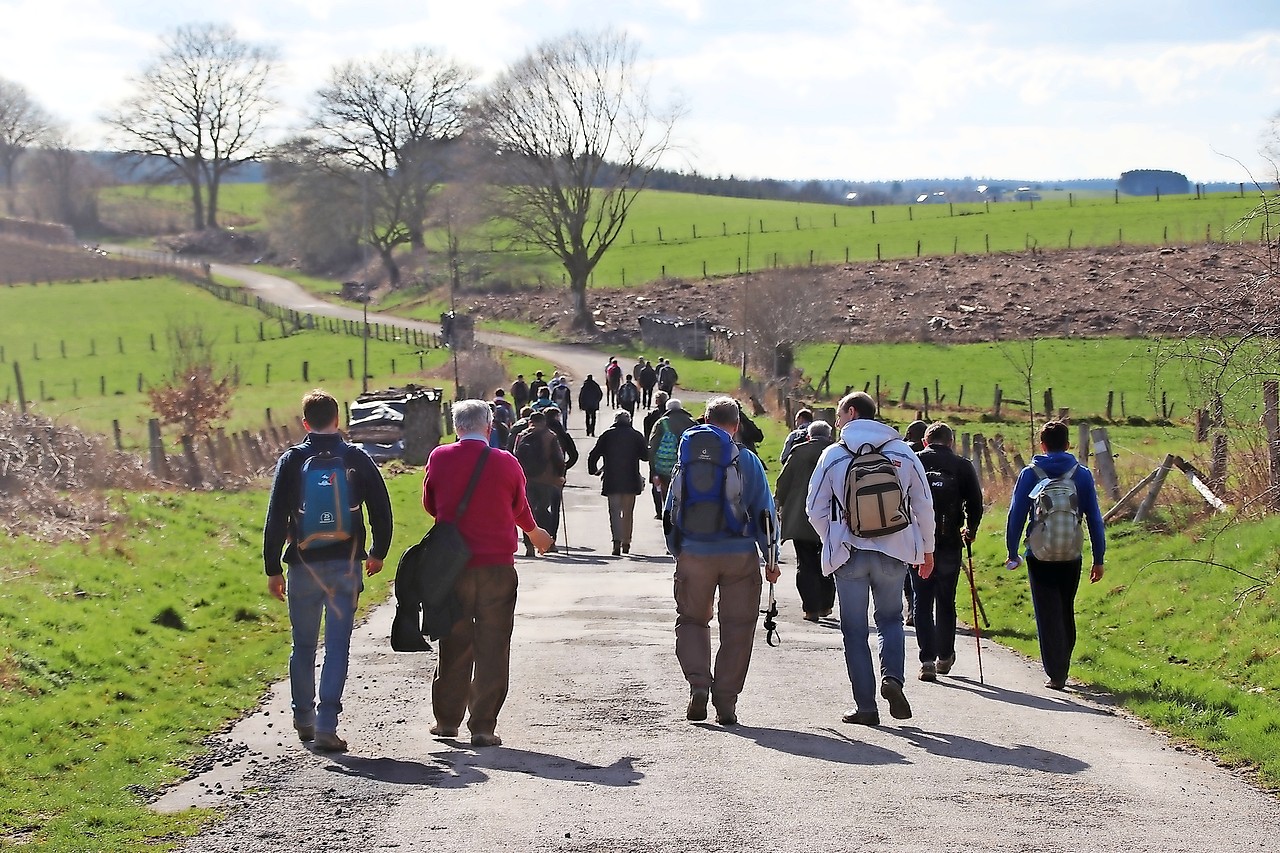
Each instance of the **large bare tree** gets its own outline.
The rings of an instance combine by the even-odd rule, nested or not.
[[[575,327],[587,327],[593,322],[585,294],[593,269],[618,236],[634,201],[670,144],[676,111],[660,116],[651,108],[648,83],[637,64],[636,49],[621,32],[605,31],[597,33],[576,32],[543,44],[508,69],[486,92],[477,111],[479,130],[498,155],[506,216],[514,223],[517,238],[547,249],[562,262],[570,282]]]
[[[242,41],[231,27],[215,24],[197,24],[179,27],[163,37],[160,55],[133,81],[134,93],[106,117],[122,153],[163,158],[190,188],[193,228],[217,228],[219,187],[229,171],[264,154],[263,125],[275,104],[269,90],[276,61],[274,50]]]
[[[363,209],[363,239],[377,250],[393,287],[400,284],[400,272],[394,253],[402,245],[423,248],[424,229],[433,196],[449,172],[449,152],[462,133],[473,76],[469,70],[429,48],[421,47],[404,52],[387,53],[370,62],[346,62],[334,68],[327,84],[318,91],[310,130],[330,171],[358,185]]]
[[[15,167],[18,160],[27,150],[43,140],[52,130],[53,122],[49,115],[29,95],[24,87],[17,83],[0,78],[0,168],[4,173],[8,212],[12,215],[15,211]]]

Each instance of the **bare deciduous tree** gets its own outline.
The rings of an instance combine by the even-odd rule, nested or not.
[[[744,342],[750,362],[770,376],[786,375],[795,345],[815,340],[822,320],[830,314],[831,305],[815,296],[822,291],[814,287],[815,274],[798,270],[775,270],[744,276],[739,290],[737,312],[745,335]]]
[[[77,229],[95,227],[98,223],[97,190],[106,183],[106,177],[84,152],[74,148],[66,136],[56,131],[50,131],[44,143],[25,163],[22,171],[26,205],[40,219],[67,224]]]
[[[106,117],[122,153],[164,158],[190,189],[193,228],[217,228],[218,194],[222,180],[233,168],[257,159],[266,151],[261,132],[274,103],[268,91],[276,60],[273,50],[242,41],[231,27],[214,24],[181,26],[163,37],[161,54],[133,81],[135,92]]]
[[[0,78],[0,168],[4,173],[8,213],[15,214],[14,184],[16,163],[23,153],[44,139],[53,127],[52,118],[29,95],[24,87],[19,84]]]
[[[310,129],[331,172],[359,185],[364,239],[378,251],[393,288],[400,283],[400,272],[394,254],[401,245],[423,248],[425,224],[433,195],[447,176],[449,150],[462,133],[472,74],[467,69],[430,49],[418,48],[402,53],[388,53],[371,62],[348,62],[334,68],[328,83],[319,90]]]
[[[635,49],[623,33],[608,31],[595,34],[577,32],[543,44],[510,68],[488,89],[477,110],[480,134],[492,145],[501,165],[495,179],[504,186],[504,213],[514,224],[513,237],[547,249],[563,264],[570,281],[575,327],[587,327],[593,323],[585,292],[593,269],[619,235],[632,205],[670,144],[676,113],[660,116],[651,108],[647,82],[637,65]]]

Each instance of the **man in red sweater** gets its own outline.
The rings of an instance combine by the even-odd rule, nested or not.
[[[515,457],[503,450],[491,449],[465,515],[459,519],[456,513],[474,469],[486,447],[492,426],[492,410],[484,400],[463,400],[451,407],[458,442],[438,447],[429,455],[423,489],[423,506],[435,519],[455,522],[472,555],[455,586],[462,614],[449,635],[440,640],[438,664],[432,685],[432,705],[436,722],[429,731],[438,738],[456,738],[464,715],[470,709],[467,722],[473,746],[500,746],[501,738],[495,733],[497,717],[508,692],[511,641],[518,581],[513,556],[517,546],[516,527],[524,531],[540,554],[552,545],[552,535],[536,525],[526,498],[524,473]]]

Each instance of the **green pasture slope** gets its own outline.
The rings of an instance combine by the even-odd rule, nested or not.
[[[229,428],[255,430],[265,425],[267,409],[291,419],[303,392],[322,385],[341,399],[353,399],[360,389],[362,338],[314,330],[283,335],[281,323],[252,309],[220,301],[207,292],[175,279],[153,279],[0,288],[0,399],[17,402],[15,361],[20,369],[27,399],[42,413],[109,435],[113,419],[120,422],[126,446],[143,446],[151,413],[145,391],[147,385],[165,381],[170,372],[168,329],[198,323],[215,342],[215,358],[238,369],[241,383],[233,399]],[[409,342],[369,340],[370,388],[415,381],[424,384],[441,383],[421,375],[447,363],[448,350],[419,350]],[[355,378],[349,378],[347,362],[352,362]],[[307,361],[307,380],[301,374]]]
[[[261,530],[267,494],[256,489],[238,493],[187,492],[119,494],[112,499],[123,518],[88,540],[49,545],[22,538],[0,537],[0,834],[0,847],[58,852],[170,849],[218,817],[214,812],[196,810],[177,815],[154,815],[146,806],[148,795],[184,776],[186,763],[205,752],[204,739],[255,706],[268,686],[286,675],[290,640],[286,606],[268,596],[262,565]],[[423,534],[427,519],[420,506],[421,474],[388,475],[396,520],[394,553]],[[367,579],[362,604],[367,607],[389,597],[391,569]]]
[[[186,186],[172,185],[129,184],[102,188],[99,198],[104,218],[111,219],[119,211],[138,206],[146,207],[154,214],[163,214],[164,218],[171,218],[181,231],[184,216],[188,222],[191,214],[190,192]],[[219,218],[223,224],[250,230],[261,230],[264,226],[272,199],[270,187],[264,183],[237,183],[223,183],[219,189]]]
[[[640,194],[618,240],[595,269],[593,284],[599,287],[638,285],[665,277],[695,279],[777,267],[838,264],[847,261],[945,255],[1126,244],[1147,245],[1179,245],[1259,239],[1261,223],[1238,224],[1263,200],[1260,195],[1213,194],[1200,199],[1190,196],[1098,198],[982,204],[903,205],[869,208],[838,205],[737,199],[651,191]],[[542,253],[516,245],[511,250],[550,282],[563,281],[563,272]],[[501,256],[501,243],[486,236],[470,243],[479,252],[493,246]],[[443,246],[442,235],[434,235],[437,246]]]

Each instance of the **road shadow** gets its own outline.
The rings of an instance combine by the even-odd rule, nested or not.
[[[441,740],[441,744],[452,744],[452,749],[433,754],[433,763],[387,758],[369,758],[347,754],[330,756],[334,763],[324,769],[333,772],[375,780],[390,784],[440,788],[463,788],[488,781],[492,771],[518,772],[554,781],[581,782],[609,787],[630,787],[638,785],[644,774],[634,768],[635,757],[624,757],[604,767],[561,756],[505,747],[473,748],[464,741]]]
[[[968,677],[951,675],[939,677],[935,684],[949,689],[960,690],[985,698],[1039,710],[1082,713],[1094,715],[1113,716],[1113,711],[1076,702],[1070,700],[1070,693],[1063,692],[1050,696],[1038,696],[1019,691],[1005,689],[989,683],[984,685]]]
[[[987,743],[951,733],[931,732],[915,727],[882,727],[881,731],[901,738],[933,755],[980,763],[1014,767],[1057,774],[1074,774],[1089,769],[1089,764],[1076,758],[1025,744],[1004,746]]]
[[[703,723],[699,727],[752,740],[761,746],[791,755],[816,759],[843,764],[867,766],[883,766],[906,763],[906,757],[895,751],[856,740],[834,729],[825,730],[828,734],[739,725],[725,727]]]

